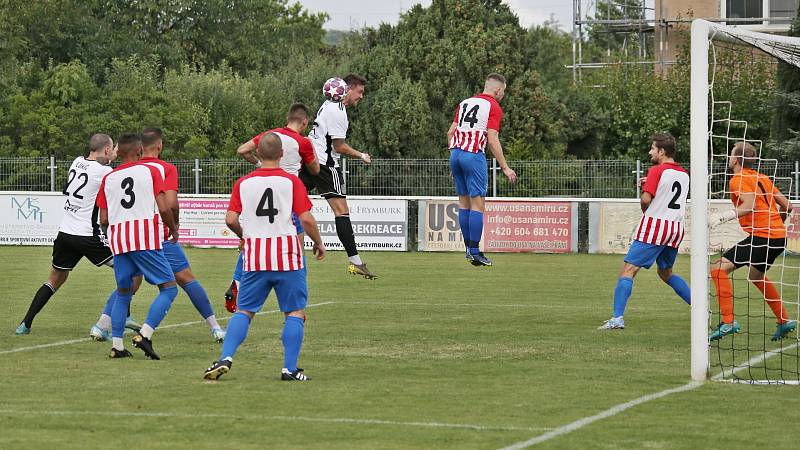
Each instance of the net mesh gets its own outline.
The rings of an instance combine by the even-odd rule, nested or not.
[[[800,258],[790,252],[798,238],[797,217],[791,217],[784,223],[779,217],[778,199],[770,185],[784,193],[792,192],[792,178],[777,176],[778,160],[769,157],[761,137],[768,135],[768,129],[761,124],[770,105],[764,102],[764,90],[774,92],[774,77],[777,59],[800,67],[800,41],[795,38],[779,37],[727,27],[718,27],[709,39],[710,63],[709,209],[711,213],[734,209],[733,199],[754,196],[755,202],[744,220],[751,219],[753,226],[746,230],[736,219],[710,231],[709,249],[712,254],[709,280],[710,308],[709,334],[712,338],[723,322],[729,298],[732,303],[735,320],[741,328],[738,333],[727,334],[710,342],[710,362],[712,379],[736,382],[773,384],[800,384],[800,342],[797,329],[789,331],[783,340],[773,340],[774,334],[786,320],[797,320],[800,314]],[[732,183],[735,173],[728,163],[729,152],[737,142],[749,143],[755,150],[755,158],[747,161],[759,175],[745,171]],[[725,277],[713,271],[719,268],[719,259],[740,241],[735,257],[729,253],[726,258],[741,266]],[[771,255],[777,255],[772,265],[766,270],[757,264],[769,259]],[[751,235],[767,238],[748,240]]]

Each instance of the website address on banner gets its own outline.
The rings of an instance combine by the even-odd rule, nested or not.
[[[403,249],[403,244],[399,242],[370,242],[368,243],[357,243],[357,248],[362,249]],[[342,243],[338,242],[326,242],[325,245],[326,249],[331,250],[339,250],[343,249]],[[304,248],[309,249],[313,247],[313,244],[307,241]]]
[[[484,208],[488,212],[522,212],[545,213],[569,213],[569,205],[551,205],[529,204],[509,204],[487,203]]]
[[[501,248],[526,249],[534,250],[567,249],[568,247],[568,242],[564,241],[554,241],[550,240],[534,241],[503,241],[489,240],[487,243],[487,247],[492,249]]]

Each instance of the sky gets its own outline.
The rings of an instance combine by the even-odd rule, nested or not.
[[[308,10],[314,12],[327,12],[331,19],[323,26],[328,29],[346,30],[360,28],[364,25],[374,27],[383,22],[393,24],[398,22],[401,11],[406,11],[416,4],[430,6],[431,0],[297,0]],[[572,30],[572,0],[505,0],[520,19],[522,26],[527,27],[536,24],[540,24],[549,19],[551,14],[558,20],[564,30]]]

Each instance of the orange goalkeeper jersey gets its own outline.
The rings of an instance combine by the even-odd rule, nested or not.
[[[740,195],[744,193],[755,193],[755,200],[752,212],[738,218],[741,227],[744,231],[754,236],[766,238],[785,238],[787,234],[785,226],[780,214],[779,206],[775,198],[775,194],[780,192],[774,185],[769,177],[752,169],[743,168],[741,172],[732,177],[729,184],[732,202],[737,207],[741,204]]]

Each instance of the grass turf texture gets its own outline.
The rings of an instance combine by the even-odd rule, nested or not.
[[[315,379],[308,383],[280,382],[282,314],[272,312],[257,316],[230,372],[218,382],[202,381],[202,372],[220,353],[205,323],[156,330],[153,342],[163,361],[149,361],[125,339],[134,359],[109,360],[110,344],[89,341],[0,355],[0,369],[5,376],[0,386],[0,448],[240,448],[382,449],[429,448],[477,449],[505,447],[647,394],[683,385],[689,381],[689,308],[650,270],[638,275],[622,332],[601,332],[594,329],[610,315],[614,285],[622,259],[620,255],[493,255],[494,268],[474,268],[459,253],[367,253],[364,258],[381,277],[373,282],[347,275],[344,253],[334,252],[322,263],[309,259],[310,304],[332,303],[310,308],[300,365]],[[698,389],[653,401],[543,443],[536,448],[702,448],[723,445],[727,448],[791,448],[797,443],[792,428],[800,418],[797,386],[753,386],[707,383]],[[49,269],[49,247],[0,247],[0,268],[5,299],[0,305],[0,351],[85,338],[113,285],[112,271],[82,262],[34,322],[31,335],[19,337],[12,334]],[[229,317],[221,302],[237,255],[231,250],[186,249],[194,271],[204,285],[220,318]],[[201,320],[182,290],[162,326]],[[156,289],[147,285],[134,298],[133,315],[142,321]],[[688,277],[688,257],[681,256],[675,272]],[[273,296],[263,310],[276,310]]]

